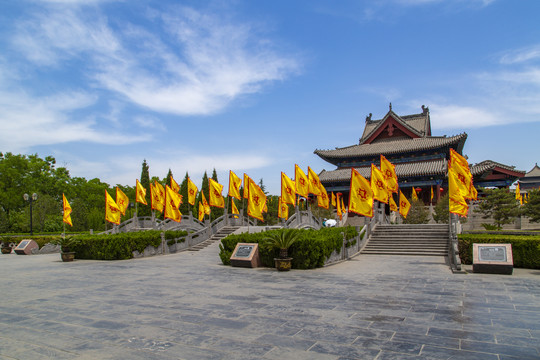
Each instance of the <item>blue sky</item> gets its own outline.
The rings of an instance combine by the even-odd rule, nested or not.
[[[220,182],[227,186],[229,169],[241,176],[244,172],[258,181],[261,177],[271,194],[278,194],[281,170],[293,178],[295,162],[307,172],[308,165],[316,171],[335,169],[312,153],[316,149],[328,149],[356,144],[362,133],[366,115],[372,112],[374,120],[385,116],[390,101],[396,114],[420,113],[422,104],[430,107],[433,135],[469,134],[464,151],[471,164],[489,159],[529,171],[540,158],[540,0],[441,0],[297,1],[283,0],[261,1],[133,1],[83,0],[16,1],[0,0],[0,151],[55,156],[58,166],[67,166],[72,176],[100,179],[110,184],[134,185],[141,172],[141,162],[146,158],[152,176],[164,177],[170,167],[179,182],[187,171],[199,187],[203,172],[216,168]]]

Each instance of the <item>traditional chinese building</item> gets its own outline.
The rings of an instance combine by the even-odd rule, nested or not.
[[[527,172],[524,176],[520,178],[519,182],[520,188],[523,192],[527,192],[528,190],[535,189],[540,189],[540,168],[536,163],[534,167],[534,168]]]
[[[395,167],[400,189],[410,199],[413,186],[418,196],[426,203],[431,202],[431,188],[435,196],[432,203],[436,203],[447,187],[447,165],[451,148],[461,154],[467,137],[466,133],[450,136],[432,136],[429,108],[422,106],[422,112],[417,114],[397,116],[391,105],[388,112],[381,120],[372,120],[372,114],[366,117],[364,130],[358,144],[331,150],[315,150],[314,153],[338,168],[330,171],[323,170],[318,176],[328,192],[341,192],[347,200],[350,186],[351,168],[355,168],[366,179],[370,179],[372,162],[380,167],[380,154],[384,155]],[[473,166],[471,166],[475,187],[489,186],[506,187],[525,174],[512,167],[487,160]]]

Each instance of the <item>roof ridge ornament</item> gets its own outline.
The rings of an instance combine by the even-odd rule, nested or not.
[[[392,104],[390,101],[389,106],[389,111],[392,111]]]
[[[371,114],[370,112],[368,116],[366,116],[366,122],[372,121],[371,120],[372,116],[372,112]]]

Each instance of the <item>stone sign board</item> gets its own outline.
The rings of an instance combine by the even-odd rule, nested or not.
[[[32,254],[32,250],[37,248],[38,249],[39,249],[39,245],[34,240],[26,239],[24,240],[23,240],[14,248],[14,252],[19,255],[28,255]]]
[[[230,259],[232,266],[241,267],[248,267],[252,268],[259,267],[261,262],[259,257],[258,244],[256,243],[238,243],[235,248]]]
[[[506,274],[510,276],[513,272],[513,260],[511,244],[499,244],[473,243],[473,272],[478,273]]]

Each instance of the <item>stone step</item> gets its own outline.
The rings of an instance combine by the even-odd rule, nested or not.
[[[365,246],[366,249],[375,248],[375,247],[380,248],[396,248],[400,249],[417,248],[429,248],[427,249],[436,248],[442,248],[444,249],[448,247],[448,245],[442,243],[438,244],[430,244],[416,243],[402,244],[384,243],[378,244],[380,243],[375,243],[373,244],[369,244]]]
[[[447,239],[427,238],[402,238],[398,240],[390,238],[378,238],[374,239],[372,238],[368,241],[373,242],[388,242],[403,243],[414,242],[418,241],[419,242],[428,243],[428,244],[433,242],[438,243],[447,243],[448,241]]]
[[[361,254],[402,255],[418,255],[447,256],[448,229],[448,225],[440,225],[409,224],[405,225],[378,225],[375,229]]]
[[[227,226],[222,228],[217,232],[217,233],[213,235],[208,239],[202,242],[187,249],[189,251],[197,251],[201,250],[214,243],[217,241],[219,241],[232,233],[237,229],[240,227]]]
[[[385,251],[375,250],[377,251],[371,250],[364,250],[363,249],[362,254],[367,255],[400,255],[423,256],[446,256],[448,252],[444,251],[405,251],[391,250]]]

